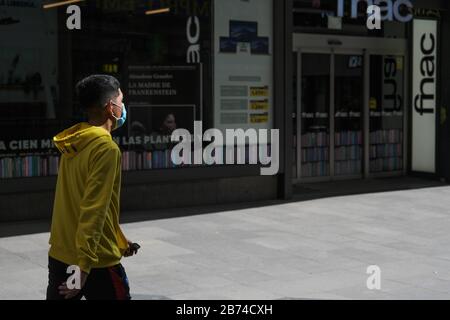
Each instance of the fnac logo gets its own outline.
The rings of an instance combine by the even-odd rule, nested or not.
[[[269,37],[264,37],[258,36],[258,22],[246,21],[230,20],[229,27],[229,37],[220,37],[220,49],[219,49],[221,53],[237,53],[238,44],[249,44],[251,54],[264,54],[268,55],[270,47],[269,42]]]

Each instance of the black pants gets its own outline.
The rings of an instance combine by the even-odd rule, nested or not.
[[[88,300],[130,300],[128,278],[122,265],[119,264],[112,267],[92,269],[83,288],[77,296],[71,300],[80,300],[83,296]],[[66,281],[70,275],[67,272],[68,265],[50,257],[48,266],[49,270],[49,278],[47,290],[47,300],[64,300],[64,296],[60,295],[58,288],[62,283]]]

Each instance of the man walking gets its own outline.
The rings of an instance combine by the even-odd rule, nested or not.
[[[47,291],[47,300],[79,299],[83,296],[87,299],[130,299],[128,280],[124,269],[120,262],[122,256],[130,256],[138,251],[123,235],[119,223],[119,208],[121,177],[121,154],[119,148],[112,138],[110,133],[124,124],[127,116],[119,81],[112,76],[102,75],[92,75],[77,83],[77,91],[80,104],[88,113],[88,122],[80,123],[54,136],[54,143],[62,154],[59,168],[51,227],[49,258],[49,279]],[[79,287],[73,288],[67,280],[70,275],[67,272],[70,265],[80,270]]]

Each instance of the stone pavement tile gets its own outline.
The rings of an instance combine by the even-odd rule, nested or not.
[[[11,252],[11,251],[0,248],[0,277],[7,275],[11,271],[20,271],[33,270],[39,267],[39,262],[30,259],[29,256],[33,256],[32,251],[26,254],[20,253],[21,254]],[[46,261],[48,256],[46,251],[42,253]],[[42,262],[42,257],[39,257],[40,261]]]
[[[206,292],[202,291],[197,291],[193,292],[190,292],[179,294],[169,296],[171,300],[219,300],[221,301],[226,300],[230,300],[231,299],[227,296],[223,295],[219,292],[211,291]]]
[[[231,223],[227,225],[230,229],[234,231],[234,235],[235,234],[239,237],[246,237],[256,231],[260,231],[267,230],[267,227],[249,223],[243,223],[235,219],[235,222]]]
[[[312,246],[308,245],[298,245],[298,246],[286,249],[285,252],[290,256],[293,258],[298,258],[311,260],[316,261],[322,261],[328,258],[333,252],[332,248],[328,249],[321,249],[323,250],[316,249]],[[334,250],[337,250],[337,246]]]
[[[201,300],[203,299],[208,300],[215,295],[218,299],[229,300],[272,300],[281,298],[279,295],[266,290],[244,285],[237,284],[229,285],[206,290],[185,292],[186,293],[175,295],[169,296],[174,299],[192,299]]]
[[[352,250],[359,251],[357,250],[367,251],[371,253],[382,255],[388,258],[391,257],[392,261],[409,259],[410,260],[416,259],[420,255],[416,253],[396,248],[391,246],[391,243],[387,243],[379,244],[360,240],[356,240],[348,244],[346,248],[350,248]]]
[[[441,293],[449,299],[450,299],[450,281],[441,279],[428,273],[421,275],[420,274],[413,276],[409,277],[405,277],[397,280],[396,281],[400,283],[416,287],[422,289],[426,289],[440,293]]]
[[[176,261],[172,259],[164,257],[152,256],[143,256],[140,252],[138,255],[131,257],[122,259],[121,262],[125,269],[127,274],[140,275],[148,275],[159,274],[160,270],[164,270],[168,268],[172,265],[176,263]]]
[[[380,290],[369,290],[366,285],[366,283],[362,283],[356,286],[351,286],[335,289],[326,293],[331,293],[345,297],[349,299],[366,300],[392,300],[401,299],[400,296],[403,295],[412,295],[413,292],[417,296],[419,292],[418,288],[387,280],[382,280]],[[427,293],[423,292],[421,293],[424,295]]]
[[[131,299],[139,301],[140,300],[144,301],[155,300],[173,300],[163,295],[152,294],[140,293],[134,293],[136,294],[131,294]]]
[[[312,293],[316,293],[321,290],[310,290],[305,282],[305,278],[299,279],[295,279],[280,280],[278,279],[274,280],[270,280],[252,284],[252,286],[261,290],[265,290],[269,291],[274,295],[278,296],[278,298],[288,297],[295,299],[303,299]]]
[[[182,234],[195,234],[200,233],[209,234],[213,234],[217,232],[220,232],[227,229],[226,225],[224,225],[218,221],[205,221],[200,217],[196,217],[190,221],[184,223],[183,225],[183,229]]]
[[[206,258],[212,260],[222,261],[224,263],[232,259],[243,259],[247,257],[248,253],[239,250],[239,246],[228,242],[220,241],[216,239],[212,239],[206,243],[197,243],[191,240],[186,240],[185,247],[189,247],[189,250],[197,255],[202,255]]]
[[[34,269],[29,269],[24,271],[20,270],[14,270],[16,271],[0,275],[0,295],[1,299],[14,299],[12,300],[21,299],[41,300],[45,298],[45,293],[48,281],[48,274],[46,269],[37,267]]]
[[[30,252],[22,253],[18,253],[17,255],[25,259],[30,263],[36,266],[39,266],[43,268],[48,269],[48,250],[46,249],[44,250],[39,250]]]
[[[187,254],[193,253],[194,252],[183,247],[175,245],[168,241],[161,240],[149,238],[146,239],[142,239],[139,243],[141,247],[140,253],[145,251],[145,253],[150,256],[169,257],[178,255]]]
[[[143,287],[134,281],[130,281],[130,293],[132,300],[170,300],[167,296],[159,294],[153,292],[149,289]]]
[[[309,260],[310,263],[302,263],[298,268],[310,274],[319,274],[325,272],[336,270],[346,270],[358,272],[363,272],[367,269],[367,265],[361,261],[346,257],[332,254],[328,254],[325,258],[321,259]]]
[[[450,260],[445,259],[441,259],[440,257],[433,258],[429,257],[424,257],[425,261],[431,266],[433,270],[433,274],[436,278],[450,281]]]
[[[398,259],[389,252],[382,250],[375,251],[367,249],[363,249],[348,247],[334,250],[332,250],[330,254],[347,257],[352,259],[360,261],[368,266],[371,265],[379,265],[392,262]],[[411,256],[406,254],[404,258],[410,258]]]
[[[304,237],[297,235],[279,233],[277,234],[269,233],[264,236],[262,232],[259,236],[245,240],[247,242],[253,243],[270,249],[285,250],[294,250],[297,248],[301,248],[305,247],[314,248],[317,250],[326,250],[337,249],[338,247],[337,245],[330,242]]]
[[[401,236],[403,232],[391,229],[391,227],[389,226],[372,225],[368,224],[370,225],[361,225],[355,228],[357,230],[355,231],[371,234],[376,235],[381,238],[383,237],[396,238]]]
[[[195,275],[200,273],[204,270],[201,267],[186,263],[181,263],[175,260],[174,262],[162,265],[154,265],[149,273],[144,271],[137,275],[142,276],[153,276],[160,275],[171,276],[180,278],[184,275]]]
[[[242,223],[246,223],[260,226],[272,230],[279,228],[283,228],[287,226],[284,223],[276,221],[275,220],[262,217],[256,214],[249,214],[245,212],[241,212],[240,216],[236,216],[236,219]]]
[[[32,252],[37,250],[41,250],[44,248],[48,249],[48,244],[44,242],[40,241],[36,242],[33,236],[29,238],[26,236],[20,236],[18,237],[0,238],[0,248],[20,253]]]
[[[420,243],[411,242],[406,239],[401,241],[387,243],[386,246],[392,248],[413,254],[426,256],[430,255],[450,255],[450,249],[446,245],[448,242],[425,244],[427,243],[418,244]]]
[[[162,273],[164,274],[138,276],[128,275],[130,283],[130,286],[136,285],[141,288],[145,289],[145,290],[153,295],[170,297],[168,296],[175,294],[179,294],[192,291],[197,291],[201,289],[178,278],[172,274]]]
[[[334,263],[334,257],[327,255],[323,258],[314,257],[315,259],[308,258],[301,255],[295,255],[294,254],[284,259],[280,260],[268,259],[263,267],[257,270],[265,272],[278,279],[288,278],[292,276],[301,276],[301,277],[318,274],[344,269],[344,261],[341,259],[342,267]],[[351,266],[355,266],[350,261],[346,261]]]
[[[298,299],[305,300],[350,300],[350,298],[336,294],[328,292],[323,292],[325,293],[309,293],[305,294],[305,296]]]
[[[178,275],[177,277],[187,283],[199,288],[200,290],[211,289],[235,284],[236,282],[226,278],[220,275],[214,274],[209,274],[201,271],[197,273],[183,273]]]
[[[259,270],[253,269],[238,269],[240,270],[231,271],[222,273],[221,276],[239,284],[252,286],[254,283],[263,282],[261,281],[275,280],[274,276],[272,276]]]
[[[268,258],[264,259],[258,258],[250,255],[243,259],[236,259],[230,260],[229,264],[236,268],[240,270],[243,269],[257,270],[272,277],[278,277],[282,276],[288,277],[292,276],[299,277],[303,277],[308,275],[298,267],[306,260],[298,257],[287,257],[282,259],[272,258]]]
[[[182,255],[171,258],[179,263],[181,263],[193,267],[197,269],[207,270],[211,270],[218,273],[230,271],[240,269],[239,265],[235,265],[231,259],[226,263],[222,260],[218,259],[214,259],[208,255],[196,254],[190,255]]]
[[[341,233],[335,231],[337,230],[336,226],[331,227],[329,226],[324,226],[308,230],[307,232],[301,234],[302,236],[326,242],[330,242],[334,244],[342,244],[351,241],[355,240],[347,235],[339,234]]]
[[[283,250],[280,250],[263,246],[254,242],[250,240],[249,241],[245,240],[246,241],[241,241],[235,244],[237,250],[247,255],[250,255],[256,258],[260,258],[262,259],[266,258],[277,259],[281,259],[285,258],[290,255]]]
[[[145,239],[149,238],[154,239],[169,239],[173,237],[179,236],[179,233],[171,231],[155,226],[153,222],[149,223],[150,222],[141,222],[139,223],[123,224],[122,228],[127,237],[134,241],[139,243],[139,239]]]
[[[396,281],[382,280],[381,285],[383,290],[387,292],[396,300],[436,300],[449,299],[449,295],[438,291],[419,287]]]
[[[261,289],[268,288],[271,292],[285,296],[294,297],[303,297],[307,294],[312,293],[320,293],[350,286],[365,285],[366,280],[366,276],[363,272],[362,274],[344,270],[337,270],[316,275],[312,275],[307,277],[295,280],[288,280],[282,281],[278,280],[272,280],[256,283],[254,285]]]
[[[400,236],[396,236],[392,237],[388,236],[381,237],[376,234],[357,231],[356,230],[346,235],[349,238],[355,240],[363,241],[369,243],[381,245],[386,245],[399,240],[400,239],[404,237],[404,234]]]
[[[426,260],[403,260],[393,261],[379,264],[375,264],[380,267],[382,279],[385,279],[399,282],[404,279],[408,279],[413,278],[422,279],[419,277],[433,278],[437,278],[436,272],[444,274],[448,274],[449,269],[427,263]],[[351,270],[356,272],[358,270],[352,268]]]

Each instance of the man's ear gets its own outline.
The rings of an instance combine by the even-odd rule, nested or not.
[[[108,118],[112,117],[113,113],[113,106],[111,102],[108,102],[105,106],[105,108],[104,108],[106,116],[110,117]]]

